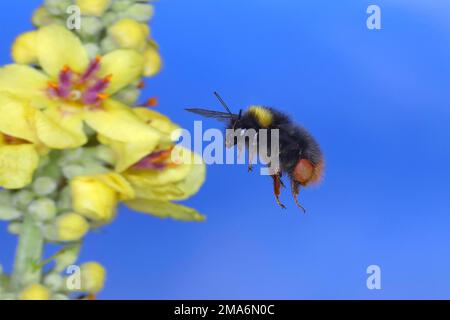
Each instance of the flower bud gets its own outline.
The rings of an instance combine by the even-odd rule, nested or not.
[[[103,288],[106,276],[106,272],[102,265],[96,262],[89,262],[81,265],[81,285],[82,291],[94,294],[98,292]]]
[[[23,300],[49,300],[50,296],[50,293],[48,289],[42,285],[38,284],[32,284],[23,290],[20,294],[20,299]]]
[[[110,221],[113,217],[115,213],[115,208],[117,201],[117,196],[115,191],[103,183],[89,176],[81,176],[75,178],[71,181],[72,201],[73,209],[86,217],[95,221]]]
[[[57,294],[53,294],[51,298],[53,300],[69,300],[69,297],[67,295],[60,293],[55,293]]]
[[[63,241],[75,241],[80,239],[86,234],[89,229],[89,223],[81,215],[74,213],[68,213],[58,217],[56,223],[56,229],[58,240]]]
[[[52,23],[54,19],[52,16],[44,6],[41,6],[33,12],[32,21],[33,25],[40,27],[48,25]]]
[[[3,205],[8,205],[10,204],[12,199],[11,192],[8,190],[1,190],[0,193],[0,204]]]
[[[100,54],[100,48],[98,44],[94,43],[85,43],[84,46],[88,54],[88,57],[91,59],[93,59]]]
[[[104,162],[108,164],[114,164],[116,160],[116,156],[114,152],[110,147],[104,145],[100,145],[96,148],[95,153],[95,157],[99,160]]]
[[[66,186],[59,194],[59,197],[57,201],[57,206],[59,210],[70,210],[72,206],[71,193],[70,187]]]
[[[12,49],[12,57],[15,62],[21,64],[32,64],[37,62],[37,31],[30,31],[32,32],[27,32],[20,35],[16,38],[13,44]]]
[[[137,3],[132,5],[124,11],[123,17],[130,18],[137,21],[142,22],[146,22],[150,20],[153,16],[154,12],[153,6],[146,4],[141,3]]]
[[[77,176],[83,175],[84,173],[84,169],[83,167],[79,165],[74,164],[72,165],[68,165],[64,167],[63,166],[62,172],[63,170],[63,174],[67,179],[71,179]]]
[[[53,179],[49,177],[38,177],[33,183],[33,187],[32,185],[33,190],[37,195],[44,196],[52,193],[56,190],[57,186],[57,182]]]
[[[144,76],[148,77],[152,76],[156,74],[160,71],[162,65],[162,61],[160,56],[158,52],[155,48],[151,47],[148,47],[145,51],[143,55],[144,57],[144,73],[143,71]]]
[[[135,87],[130,86],[128,87],[123,89],[116,94],[115,97],[117,99],[125,104],[130,105],[134,105],[139,97],[140,93],[140,90]]]
[[[21,231],[22,227],[22,223],[18,222],[11,222],[10,224],[9,222],[7,229],[9,233],[15,235],[19,235]]]
[[[79,31],[78,29],[78,33],[82,38],[86,38],[88,39],[92,38],[96,36],[101,32],[103,28],[103,24],[101,20],[99,18],[91,16],[85,16],[81,18],[81,27]]]
[[[27,209],[30,203],[34,200],[35,196],[35,195],[32,191],[25,189],[21,190],[20,190],[13,194],[12,199],[12,203],[14,207],[21,209]]]
[[[41,198],[36,200],[35,200],[29,205],[28,210],[30,214],[34,216],[37,220],[43,221],[47,221],[52,219],[56,215],[57,211],[55,202],[52,199],[48,198]]]
[[[17,219],[18,218],[22,216],[22,212],[15,208],[8,206],[4,205],[0,205],[0,220],[8,221]]]
[[[72,244],[67,246],[60,252],[56,255],[55,260],[54,272],[58,272],[58,273],[62,272],[69,266],[74,264],[78,258],[79,253],[80,249],[80,245],[81,244],[77,243],[76,244]]]
[[[47,287],[52,291],[58,291],[62,289],[63,287],[64,281],[63,277],[59,274],[55,273],[51,273],[47,275],[46,275],[43,281],[44,285]]]
[[[111,8],[113,11],[118,12],[122,12],[128,8],[129,7],[130,7],[133,2],[132,0],[115,0]]]
[[[131,19],[126,18],[120,20],[113,25],[108,29],[108,34],[115,42],[118,45],[122,48],[132,49],[136,49],[138,50],[144,47],[146,38],[145,30],[142,28],[141,24]]]
[[[110,12],[105,13],[101,18],[103,23],[105,26],[109,26],[116,22],[116,21],[120,19],[119,14],[110,11]]]
[[[109,7],[111,4],[111,0],[76,0],[75,3],[80,9],[82,14],[84,15],[88,15],[100,17]]]
[[[44,0],[44,5],[48,11],[49,12],[54,15],[58,15],[65,14],[66,12],[68,7],[72,5],[72,1],[70,0]]]
[[[112,37],[106,36],[101,42],[100,44],[102,53],[105,54],[114,50],[118,49],[119,47],[113,39]]]

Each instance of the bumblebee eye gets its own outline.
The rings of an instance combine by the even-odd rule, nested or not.
[[[294,176],[295,180],[299,182],[303,185],[306,185],[311,179],[313,175],[314,171],[314,167],[310,161],[306,159],[301,159],[297,164],[294,170]]]

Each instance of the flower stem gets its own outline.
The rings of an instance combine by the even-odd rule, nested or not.
[[[41,277],[41,268],[38,266],[42,255],[43,246],[44,242],[42,232],[30,214],[25,214],[24,220],[20,234],[14,265],[13,273],[11,281],[11,285],[13,289],[18,290],[30,284],[39,282]]]

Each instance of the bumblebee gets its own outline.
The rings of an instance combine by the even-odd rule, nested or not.
[[[323,174],[324,168],[324,161],[322,152],[319,145],[311,134],[304,128],[296,124],[285,114],[273,108],[262,106],[252,106],[243,112],[242,108],[238,114],[232,113],[226,104],[217,92],[213,92],[227,112],[223,112],[196,108],[188,108],[187,111],[206,117],[215,119],[227,122],[227,129],[238,130],[244,130],[253,129],[257,132],[261,129],[266,129],[270,130],[275,129],[279,129],[279,169],[270,174],[273,180],[273,189],[276,200],[279,206],[284,209],[286,208],[280,201],[281,188],[285,186],[282,180],[283,173],[288,175],[291,186],[291,192],[297,206],[305,212],[306,211],[299,202],[298,197],[301,187],[306,187],[314,183],[319,182]],[[231,144],[227,143],[227,147],[237,144],[235,139]],[[252,161],[249,161],[249,171],[251,171]]]

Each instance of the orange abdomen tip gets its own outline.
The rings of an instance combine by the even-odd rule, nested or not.
[[[295,166],[293,175],[295,180],[299,182],[300,184],[305,186],[311,183],[319,181],[322,175],[323,166],[323,162],[319,162],[315,167],[309,160],[305,159],[301,159]]]

